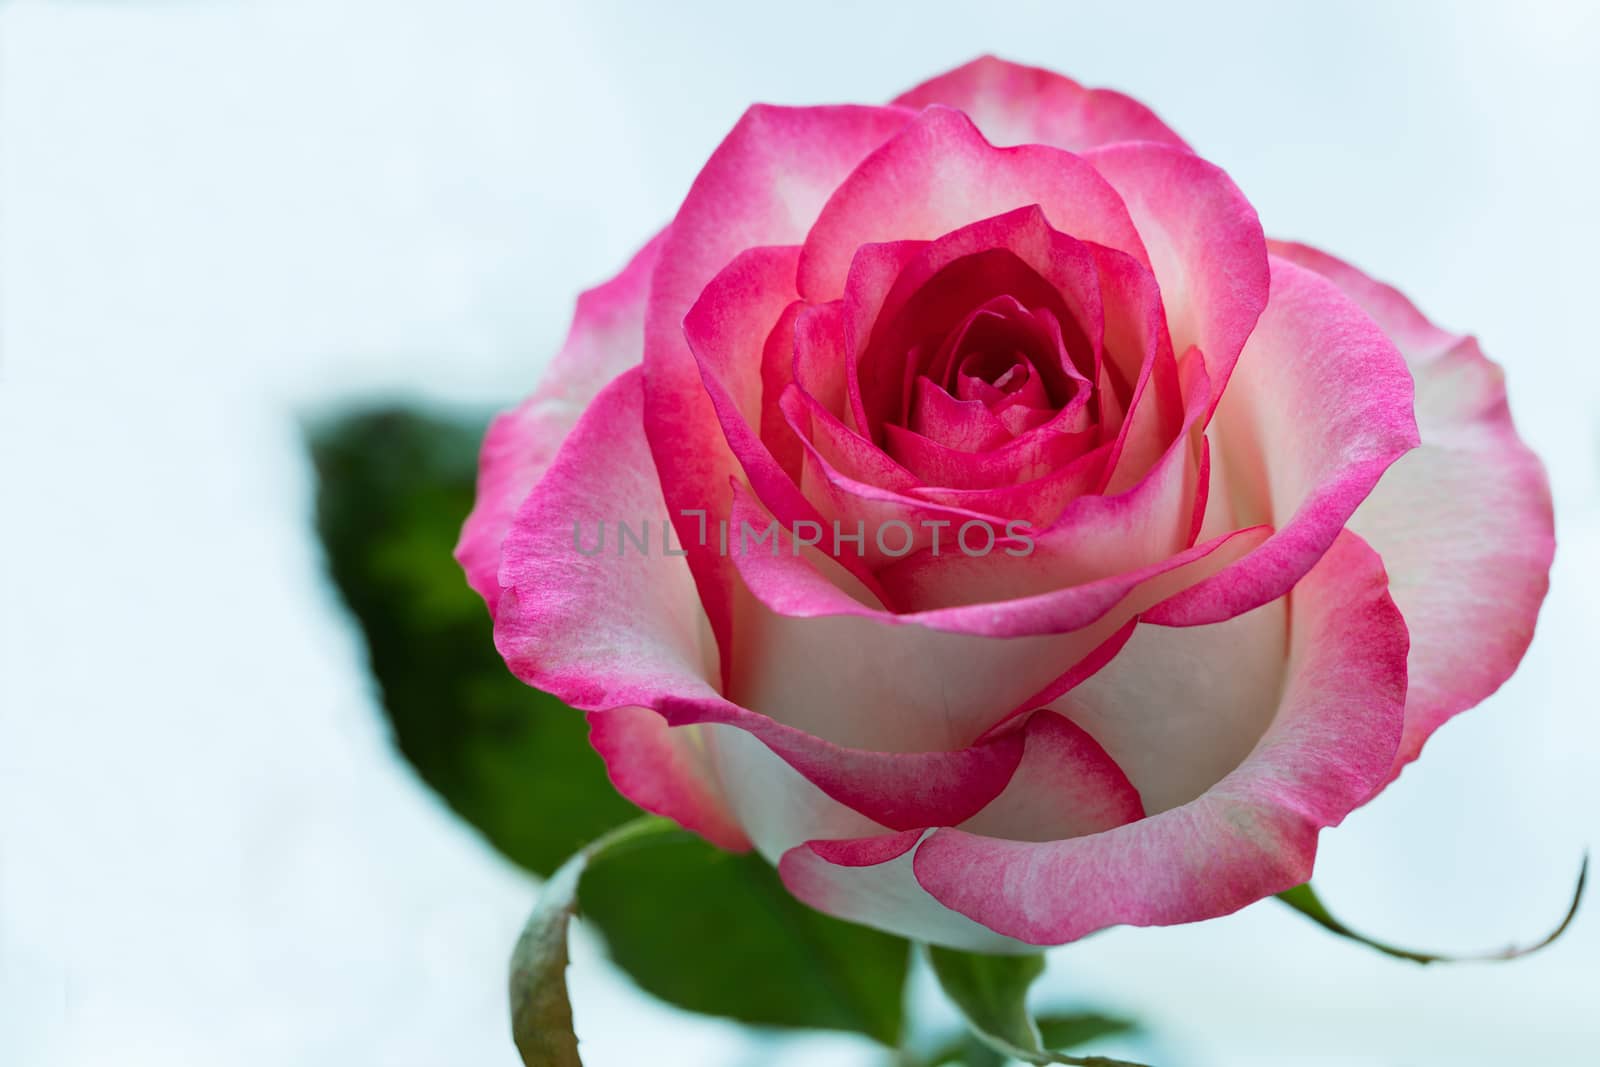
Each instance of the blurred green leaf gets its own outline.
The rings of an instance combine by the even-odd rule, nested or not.
[[[434,418],[402,408],[356,414],[312,427],[308,438],[318,478],[317,523],[332,578],[365,635],[373,675],[399,751],[435,791],[500,852],[529,870],[544,876],[583,845],[637,814],[637,809],[615,792],[588,741],[584,716],[513,678],[495,650],[487,612],[452,557],[453,546],[473,499],[477,449],[486,420]]]
[[[1507,961],[1539,952],[1559,939],[1570,926],[1578,911],[1585,891],[1589,859],[1584,855],[1571,902],[1562,920],[1548,935],[1534,943],[1520,946],[1514,945],[1487,953],[1449,955],[1414,951],[1371,938],[1357,932],[1336,918],[1329,910],[1309,882],[1278,894],[1278,899],[1336,935],[1352,940],[1385,955],[1421,964]]]
[[[1028,1063],[1080,1065],[1084,1067],[1138,1067],[1124,1061],[1096,1056],[1076,1056],[1053,1050],[1044,1040],[1026,1005],[1027,992],[1045,966],[1043,955],[984,955],[927,945],[927,957],[942,989],[964,1017],[974,1034],[999,1053]]]
[[[906,940],[823,915],[798,902],[783,886],[772,866],[757,854],[726,854],[696,837],[685,837],[594,863],[584,880],[581,915],[602,929],[614,959],[646,990],[685,1008],[754,1024],[856,1031],[891,1046],[900,1042],[904,1018],[903,989],[911,957]]]
[[[317,523],[335,583],[365,634],[372,667],[398,748],[426,782],[506,856],[535,873],[548,876],[568,857],[638,813],[613,790],[589,744],[584,716],[513,678],[495,650],[487,613],[450,556],[462,521],[470,508],[482,421],[436,419],[403,409],[357,414],[312,428],[309,442],[318,476]],[[582,911],[602,933],[614,958],[643,988],[681,1007],[756,1024],[850,1030],[893,1045],[900,1037],[909,946],[904,940],[821,915],[795,901],[761,857],[727,855],[694,837],[684,837],[597,861],[583,878]]]

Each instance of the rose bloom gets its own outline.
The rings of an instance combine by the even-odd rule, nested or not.
[[[729,849],[759,848],[798,898],[825,912],[934,943],[988,952],[1066,942],[1112,924],[1163,925],[1217,917],[1310,877],[1319,833],[1380,792],[1445,720],[1484,699],[1511,674],[1531,639],[1555,544],[1547,479],[1510,420],[1501,373],[1472,339],[1435,327],[1398,291],[1317,249],[1269,240],[1241,190],[1134,99],[988,57],[926,82],[886,106],[752,107],[710,157],[673,220],[612,281],[581,296],[569,338],[529,400],[492,423],[457,557],[493,615],[496,645],[517,677],[588,713],[592,740],[622,794]]]

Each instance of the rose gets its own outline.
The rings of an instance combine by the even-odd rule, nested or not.
[[[1320,251],[1265,240],[1255,212],[1234,184],[1131,98],[986,57],[926,83],[886,107],[751,108],[709,160],[674,219],[614,280],[581,296],[570,336],[532,398],[492,424],[458,558],[493,614],[496,644],[517,676],[588,712],[593,742],[623,794],[729,848],[758,847],[801,900],[840,916],[946,945],[986,950],[1064,942],[1111,924],[1162,925],[1222,915],[1310,876],[1318,833],[1382,790],[1445,719],[1479,702],[1510,675],[1530,640],[1554,545],[1543,469],[1514,433],[1500,373],[1471,340],[1434,327],[1399,293]],[[579,552],[575,532],[672,524],[674,536]],[[951,533],[975,522],[1000,548],[950,552]]]

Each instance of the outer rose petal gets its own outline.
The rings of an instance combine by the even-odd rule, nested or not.
[[[501,547],[515,511],[549,465],[561,443],[590,401],[609,381],[642,360],[644,312],[650,277],[665,234],[665,229],[641,249],[616,278],[579,296],[572,326],[563,347],[552,360],[535,392],[515,410],[498,415],[490,426],[481,451],[475,505],[465,522],[454,554],[465,570],[469,585],[484,598],[493,616],[501,593],[496,577],[501,563]]]
[[[939,103],[967,112],[990,142],[1000,145],[1039,143],[1079,152],[1107,143],[1132,140],[1164,142],[1184,149],[1188,146],[1146,106],[1114,90],[1090,89],[1049,70],[1017,64],[986,55],[925,82],[897,98],[894,103],[916,109]]]
[[[1435,326],[1397,289],[1368,276],[1353,266],[1327,253],[1303,244],[1269,239],[1269,254],[1291,261],[1324,276],[1337,285],[1385,330],[1411,365],[1424,364],[1440,357],[1465,339]]]
[[[692,583],[681,559],[616,559],[608,552],[592,558],[579,555],[570,539],[573,523],[582,521],[591,539],[596,519],[655,522],[662,513],[659,490],[642,437],[639,369],[626,371],[594,399],[519,512],[506,542],[495,631],[496,645],[517,676],[575,706],[591,708],[591,737],[620,791],[646,809],[669,816],[726,848],[747,845],[713,778],[704,777],[691,731],[663,730],[640,719],[639,696],[661,690],[707,691],[711,660]],[[594,477],[593,466],[606,466],[612,477]],[[601,607],[613,603],[627,606],[624,611]],[[593,625],[597,612],[607,625]]]
[[[694,732],[700,727],[671,727],[657,711],[638,707],[622,707],[588,713],[591,743],[604,761],[615,789],[646,810],[672,818],[722,848],[737,851],[747,850],[751,843],[733,816],[717,784],[716,774]]]
[[[1271,301],[1255,330],[1210,426],[1212,481],[1201,538],[1246,524],[1269,523],[1277,530],[1263,545],[1231,566],[1154,608],[1145,618],[1165,625],[1197,625],[1227,619],[1284,595],[1313,566],[1392,463],[1418,443],[1410,377],[1394,345],[1358,307],[1322,277],[1273,256]]]
[[[831,857],[835,866],[861,865],[826,879],[844,887],[873,878],[872,893],[918,900],[905,871],[907,854],[915,883],[935,900],[998,934],[1030,944],[1060,944],[1115,924],[1164,925],[1214,918],[1304,881],[1311,873],[1319,830],[1339,822],[1383,784],[1398,744],[1404,719],[1406,632],[1376,553],[1347,532],[1290,595],[1291,642],[1287,677],[1273,724],[1245,761],[1202,796],[1183,805],[1103,832],[1042,843],[948,829],[936,830],[891,863],[879,863],[864,844],[855,853]],[[790,888],[816,906],[855,917],[873,895],[818,892],[826,873],[811,867],[809,885],[789,877]],[[924,905],[907,913],[911,936],[969,947],[970,929],[924,919],[942,914]]]
[[[1273,252],[1331,279],[1369,314],[1399,346],[1414,376],[1421,445],[1393,466],[1348,523],[1380,553],[1390,576],[1391,592],[1411,632],[1406,730],[1394,770],[1415,758],[1429,735],[1448,718],[1482,701],[1511,675],[1531,640],[1555,546],[1550,492],[1543,466],[1517,435],[1511,420],[1501,369],[1482,355],[1475,340],[1435,328],[1400,292],[1323,253],[1300,245],[1274,243]]]

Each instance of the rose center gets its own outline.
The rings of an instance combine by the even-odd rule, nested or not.
[[[967,352],[956,368],[953,393],[959,400],[983,402],[992,411],[1018,402],[1034,408],[1048,406],[1049,399],[1041,378],[1026,355],[1020,351],[990,349]]]

